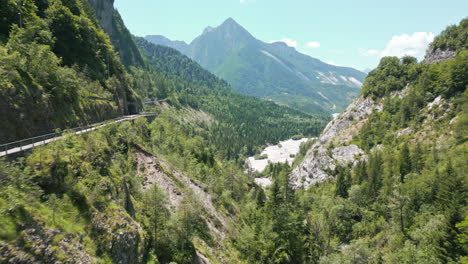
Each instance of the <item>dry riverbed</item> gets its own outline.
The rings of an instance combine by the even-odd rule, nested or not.
[[[305,142],[312,139],[306,138],[301,139],[297,140],[290,139],[285,141],[282,141],[278,144],[269,146],[264,149],[259,156],[255,157],[249,157],[246,161],[249,170],[259,172],[263,172],[267,165],[271,163],[287,163],[291,166],[299,151],[301,143]],[[267,187],[271,184],[271,180],[267,178],[256,178],[255,181],[256,184],[263,187]]]

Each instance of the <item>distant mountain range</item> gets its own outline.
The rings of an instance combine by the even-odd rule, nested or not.
[[[230,17],[221,25],[215,28],[209,27],[205,29],[203,33],[189,44],[182,41],[173,41],[163,36],[157,35],[145,36],[147,40],[155,44],[166,46],[176,49],[199,63],[203,67],[229,82],[234,89],[244,94],[274,101],[279,104],[287,105],[305,112],[314,113],[321,111],[334,112],[339,112],[347,106],[350,100],[358,95],[366,74],[352,68],[331,65],[301,53],[281,42],[266,43],[257,39]]]

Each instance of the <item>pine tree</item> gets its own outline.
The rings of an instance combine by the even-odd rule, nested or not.
[[[424,154],[420,144],[416,144],[416,146],[411,154],[411,165],[412,171],[414,171],[416,173],[421,173],[421,171],[424,166]]]
[[[441,209],[446,211],[447,213],[452,214],[456,212],[460,204],[459,203],[464,195],[463,194],[464,184],[458,177],[453,167],[451,160],[449,160],[448,164],[443,172],[438,174],[437,182],[438,188],[436,196],[436,199]]]
[[[462,211],[463,206],[466,204],[466,184],[457,174],[452,164],[451,160],[449,160],[444,171],[438,175],[437,182],[437,186],[436,201],[440,210],[443,212],[447,220],[448,227],[447,228],[448,236],[447,243],[443,245],[449,257],[454,257],[461,254],[462,249],[457,241],[458,232],[455,225],[463,220]]]
[[[369,193],[371,197],[375,197],[377,196],[379,191],[382,186],[382,174],[383,170],[382,166],[383,162],[382,153],[380,152],[376,152],[370,156],[369,161],[369,165],[367,169],[368,176],[369,180],[368,181],[369,183],[370,193]]]
[[[266,200],[265,194],[263,188],[259,187],[256,194],[256,204],[258,208],[262,208],[265,204],[265,200]]]
[[[359,161],[353,170],[354,176],[354,180],[355,184],[360,184],[363,182],[368,180],[367,169],[366,162],[362,161]]]
[[[400,158],[399,156],[400,162],[399,161],[400,169],[400,182],[403,183],[405,182],[405,176],[409,173],[411,172],[411,164],[410,151],[408,146],[406,142],[403,145],[402,149],[400,152]]]
[[[347,198],[348,196],[348,190],[351,185],[350,180],[350,174],[348,168],[339,166],[337,167],[338,175],[337,173],[335,192],[335,196],[339,196],[343,198]]]

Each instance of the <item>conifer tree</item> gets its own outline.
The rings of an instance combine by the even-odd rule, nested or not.
[[[260,187],[261,188],[258,188],[256,195],[256,204],[259,209],[265,205],[265,198],[266,200],[264,189]]]
[[[350,175],[349,171],[347,167],[338,166],[337,171],[338,171],[336,180],[335,195],[343,198],[347,198],[348,196],[348,189],[350,188],[351,184],[350,179]]]
[[[400,169],[400,182],[403,183],[405,182],[405,176],[409,173],[411,172],[411,164],[410,151],[408,146],[406,142],[405,145],[404,143],[402,149],[400,152],[400,158],[399,156],[400,162],[399,161]]]
[[[422,169],[424,166],[424,154],[420,144],[416,144],[416,146],[411,154],[411,169],[416,173],[420,173]]]
[[[375,197],[377,196],[379,191],[382,186],[382,170],[383,172],[382,163],[383,163],[382,154],[380,151],[377,151],[371,155],[369,159],[369,165],[367,168],[369,186],[370,190],[370,197]]]

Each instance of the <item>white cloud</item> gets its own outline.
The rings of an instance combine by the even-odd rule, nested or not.
[[[366,56],[377,56],[381,57],[390,56],[402,57],[408,55],[416,57],[421,59],[423,57],[428,46],[434,39],[434,34],[430,32],[416,32],[411,35],[406,34],[398,35],[393,36],[386,46],[383,50],[371,49],[365,49],[359,48],[358,51],[361,55]]]
[[[434,34],[429,32],[417,32],[412,35],[405,34],[397,36],[393,36],[389,43],[388,43],[386,47],[381,53],[381,57],[388,56],[394,56],[401,57],[407,55],[418,57],[422,57],[424,54],[428,46],[434,39]]]
[[[307,48],[319,48],[321,46],[320,42],[316,41],[310,41],[312,42],[308,42],[306,45]]]
[[[283,38],[283,39],[272,41],[270,41],[270,43],[281,42],[285,43],[287,46],[296,48],[298,46],[298,42],[295,40],[287,38]],[[245,1],[247,0],[243,0]]]

